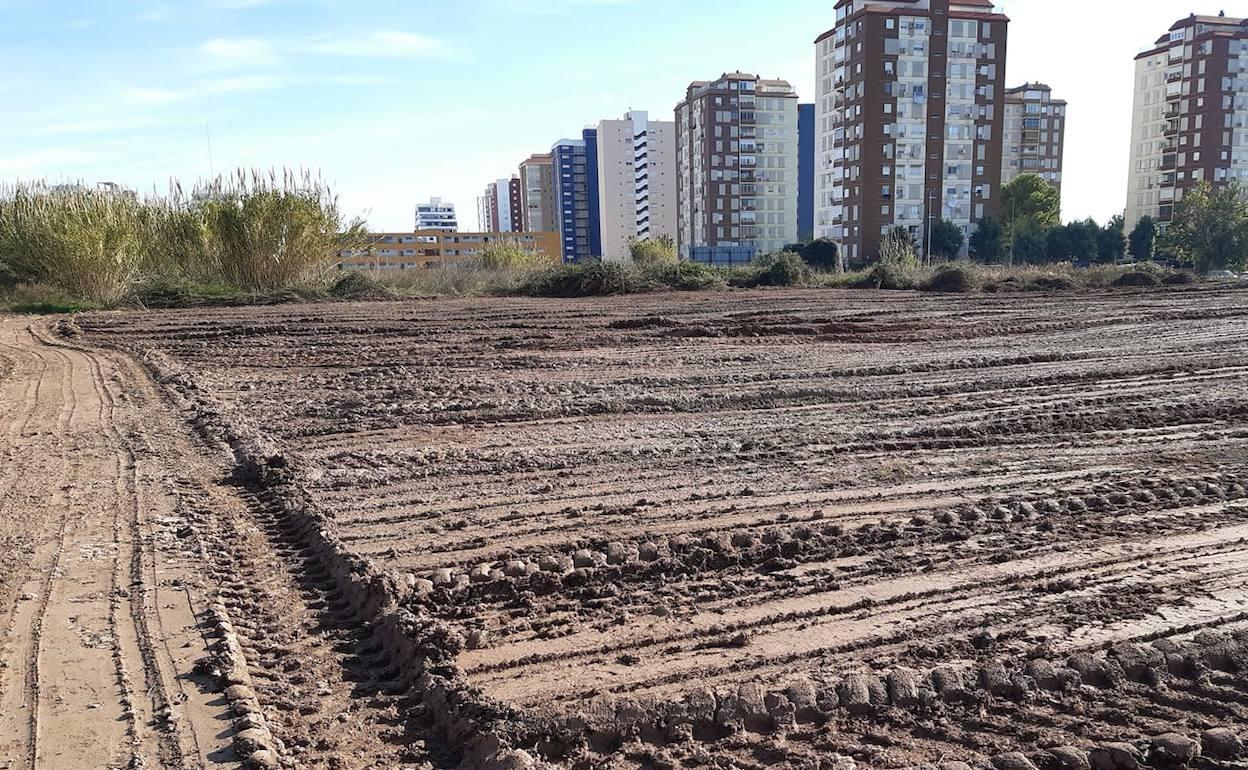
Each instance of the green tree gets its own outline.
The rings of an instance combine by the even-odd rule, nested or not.
[[[1042,263],[1046,260],[1048,235],[1051,231],[1058,228],[1045,228],[1030,222],[1021,222],[1011,238],[1012,259],[1017,263],[1032,264]]]
[[[1004,224],[1007,232],[1012,232],[1015,223],[1030,222],[1042,227],[1052,227],[1060,224],[1060,196],[1057,189],[1035,174],[1022,174],[1001,189],[1001,207]]]
[[[1098,257],[1099,239],[1101,232],[1101,228],[1092,218],[1086,220],[1071,222],[1066,226],[1070,256],[1074,261],[1087,262],[1095,261]]]
[[[668,235],[661,235],[655,238],[639,239],[630,237],[629,244],[630,256],[635,264],[644,265],[674,264],[678,261],[674,239]]]
[[[1243,269],[1248,261],[1248,192],[1237,183],[1215,190],[1205,181],[1190,191],[1175,206],[1172,220],[1162,239],[1163,247],[1177,255],[1183,261],[1193,265],[1202,272],[1230,269]]]
[[[1067,227],[1057,226],[1048,229],[1044,238],[1044,258],[1050,262],[1057,262],[1067,260],[1072,256],[1073,248],[1071,241],[1071,232]]]
[[[811,267],[819,270],[830,271],[839,269],[839,254],[837,245],[828,238],[819,238],[805,244],[798,252],[804,262]]]
[[[965,242],[965,237],[960,227],[947,219],[942,219],[933,226],[930,238],[931,242],[930,247],[931,254],[946,259],[953,259],[958,256]]]
[[[1138,261],[1148,261],[1153,259],[1155,252],[1157,237],[1157,226],[1155,220],[1150,216],[1145,215],[1136,224],[1129,237],[1129,254]]]
[[[969,242],[970,253],[974,259],[980,262],[992,262],[1000,259],[1004,252],[1005,237],[1003,228],[997,220],[986,217],[980,221],[976,230],[970,237]]]
[[[1127,240],[1124,230],[1124,219],[1120,214],[1110,219],[1108,224],[1101,228],[1097,236],[1097,248],[1099,261],[1103,263],[1113,263],[1119,261],[1125,256],[1127,247]]]

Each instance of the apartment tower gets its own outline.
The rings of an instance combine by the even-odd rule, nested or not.
[[[815,183],[816,104],[799,104],[799,184],[798,207],[798,241],[814,239]]]
[[[835,26],[817,39],[817,107],[818,137],[816,235],[838,241],[850,263],[862,264],[878,256],[881,238],[896,226],[905,227],[925,251],[929,227],[941,218],[953,221],[969,236],[984,217],[998,214],[1002,161],[1008,17],[995,12],[991,0],[838,0]]]
[[[1067,103],[1063,100],[1052,99],[1050,86],[1039,83],[1029,83],[1007,90],[1005,99],[1004,144],[1001,184],[1005,185],[1022,174],[1035,174],[1056,188],[1060,195],[1062,180],[1062,167]]]
[[[437,230],[445,232],[454,232],[458,230],[458,222],[454,204],[445,202],[440,198],[434,197],[427,203],[418,204],[416,208],[415,221],[415,230]]]
[[[478,214],[480,230],[496,232],[524,232],[521,186],[518,176],[510,179],[501,179],[488,185],[483,195],[478,200]]]
[[[601,236],[597,147],[597,129],[585,129],[580,139],[562,139],[552,147],[556,223],[560,238],[564,263],[581,263],[601,258],[603,252]]]
[[[1172,219],[1175,204],[1191,189],[1204,180],[1216,186],[1235,181],[1248,182],[1248,19],[1193,15],[1177,22],[1135,61],[1134,104],[1126,224],[1128,230],[1146,214],[1159,221],[1163,229]]]
[[[555,214],[555,198],[553,164],[553,157],[549,154],[534,155],[520,164],[519,171],[523,232],[554,232],[558,230]]]
[[[602,121],[597,127],[599,200],[601,211],[602,258],[611,261],[626,261],[630,259],[629,241],[666,236],[675,238],[677,214],[675,124],[671,122],[652,121],[645,111],[631,111],[621,119]]]
[[[797,239],[799,171],[798,100],[790,83],[736,72],[712,81],[696,81],[689,86],[685,99],[676,107],[677,181],[678,208],[677,241],[681,257],[717,265],[749,262],[759,255],[779,251]]]

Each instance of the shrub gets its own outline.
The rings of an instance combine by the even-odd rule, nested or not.
[[[720,272],[709,266],[697,262],[684,261],[673,264],[658,264],[647,267],[642,271],[643,278],[667,288],[683,291],[694,291],[725,287],[725,281]]]
[[[668,235],[661,235],[656,238],[639,239],[631,238],[628,244],[631,258],[634,264],[641,266],[660,265],[672,265],[678,263],[678,256],[674,239]]]
[[[541,253],[525,249],[516,241],[503,241],[486,245],[478,254],[475,260],[476,266],[488,270],[527,270],[550,266],[551,262],[550,258]]]
[[[1068,291],[1074,289],[1076,286],[1075,282],[1065,276],[1055,275],[1042,275],[1033,277],[1027,279],[1024,284],[1025,291]]]
[[[938,267],[932,275],[919,286],[920,290],[927,292],[969,293],[976,289],[976,277],[971,270],[964,266],[955,264],[946,264]]]
[[[1161,285],[1162,281],[1158,276],[1151,272],[1144,270],[1134,270],[1125,273],[1118,278],[1113,283],[1114,286],[1123,287],[1153,287]]]
[[[630,293],[638,288],[635,274],[623,265],[611,262],[577,265],[564,265],[536,273],[520,285],[519,293],[531,296],[556,297],[566,298],[609,295]]]
[[[359,221],[344,226],[336,200],[321,181],[307,174],[299,176],[287,171],[279,183],[276,174],[239,173],[227,183],[217,180],[209,186],[204,194],[208,198],[199,206],[209,237],[206,262],[210,277],[222,279],[245,290],[270,291],[294,285],[318,277],[335,261],[337,251],[359,245],[363,240],[363,225]]]
[[[890,290],[912,290],[918,288],[918,282],[914,274],[914,269],[891,263],[881,263],[874,266],[854,287],[859,288]]]
[[[395,295],[372,276],[360,270],[348,270],[331,285],[328,291],[329,296],[336,299],[361,301],[390,299]]]
[[[19,186],[0,191],[0,259],[19,280],[51,285],[71,295],[97,301],[113,301],[124,295],[138,275],[145,260],[144,239],[140,227],[139,211],[142,205],[134,196],[112,192],[79,188],[65,190],[36,186]]]
[[[143,308],[162,309],[215,306],[233,306],[249,304],[249,297],[233,287],[222,284],[198,283],[183,279],[163,277],[142,282],[132,292],[131,299]]]
[[[1177,270],[1171,271],[1165,274],[1162,279],[1162,283],[1167,286],[1184,285],[1192,284],[1196,282],[1196,278],[1194,274],[1186,271]]]
[[[811,273],[808,265],[796,254],[789,252],[781,253],[767,256],[758,262],[758,271],[754,278],[754,285],[778,287],[797,286],[809,282]]]

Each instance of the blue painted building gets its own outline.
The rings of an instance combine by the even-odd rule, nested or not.
[[[814,238],[815,222],[815,166],[816,144],[816,125],[815,104],[798,104],[799,137],[798,210],[798,238],[803,241]]]
[[[579,263],[593,261],[602,257],[601,221],[599,198],[598,157],[598,138],[596,129],[585,129],[581,139],[562,139],[552,147],[556,211],[564,263]]]

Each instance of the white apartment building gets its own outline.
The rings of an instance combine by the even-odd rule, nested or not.
[[[864,264],[878,256],[881,239],[896,226],[906,227],[914,241],[926,245],[929,228],[940,219],[952,221],[969,237],[983,218],[997,213],[1001,180],[1005,71],[1008,18],[995,12],[991,0],[839,0],[835,5],[836,25],[817,39],[816,162],[815,235],[837,241],[849,263]]]
[[[1146,214],[1159,221],[1163,229],[1172,219],[1175,204],[1182,199],[1185,192],[1204,181],[1217,185],[1237,181],[1248,184],[1248,19],[1192,15],[1177,22],[1148,49],[1136,57],[1128,193],[1125,220],[1129,229]]]
[[[629,241],[666,236],[675,238],[677,215],[675,123],[650,120],[647,111],[631,111],[621,119],[602,121],[598,127],[598,175],[603,259],[610,261],[630,260]]]
[[[797,94],[789,83],[737,72],[723,75],[717,80],[693,82],[676,110],[678,193],[677,241],[681,257],[716,264],[733,264],[749,261],[758,256],[779,251],[798,238],[798,201],[800,161]]]
[[[418,204],[416,208],[415,223],[415,230],[437,230],[445,232],[458,232],[458,222],[454,204],[444,202],[440,197],[434,197],[427,203]]]

